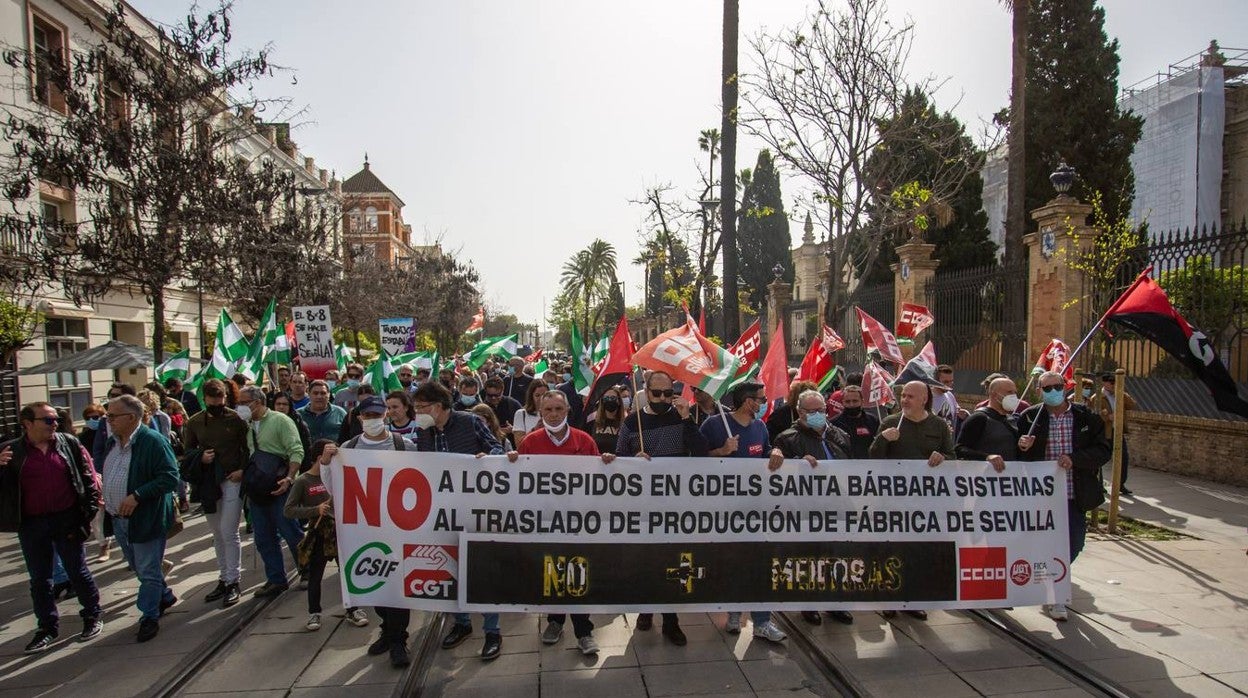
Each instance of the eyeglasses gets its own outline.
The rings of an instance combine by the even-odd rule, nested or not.
[[[650,395],[656,398],[670,398],[674,396],[674,390],[670,389],[660,390],[662,389],[650,389],[649,391]]]
[[[502,395],[501,393],[496,393],[486,392],[484,397],[488,400],[493,400],[500,399]]]
[[[131,413],[127,412],[118,413],[110,412],[106,414],[110,420],[114,420],[122,417],[131,416]]]
[[[822,408],[810,409],[802,408],[801,411],[807,414],[818,413],[826,413],[826,408]]]
[[[29,421],[36,422],[40,422],[48,426],[54,426],[58,425],[59,421],[58,417],[37,417]]]
[[[1042,391],[1046,393],[1055,392],[1064,390],[1064,385],[1060,384],[1055,385],[1041,386]]]
[[[762,403],[768,402],[765,395],[761,396],[756,395],[754,396],[750,396],[750,398],[757,402]]]
[[[355,379],[357,380],[362,379],[362,374],[347,374],[347,379]]]

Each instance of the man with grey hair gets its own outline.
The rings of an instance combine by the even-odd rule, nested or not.
[[[140,582],[136,604],[141,614],[137,637],[138,642],[145,642],[155,637],[159,630],[159,619],[177,600],[166,582],[162,565],[166,544],[166,535],[174,520],[173,494],[180,480],[177,462],[169,442],[157,432],[143,425],[144,405],[133,395],[121,395],[109,400],[106,412],[111,434],[104,450],[102,490],[105,509],[113,516],[115,537],[129,566],[133,568]]]
[[[286,590],[288,585],[279,537],[287,542],[293,557],[297,558],[296,549],[303,535],[298,523],[284,515],[285,501],[294,476],[298,473],[305,452],[296,425],[287,415],[267,408],[264,391],[258,386],[248,385],[241,389],[236,408],[238,414],[249,426],[247,445],[250,460],[244,472],[243,485],[251,505],[250,509],[255,545],[265,566],[266,583],[255,592],[257,597],[275,596]],[[261,492],[254,489],[259,484]]]
[[[1030,408],[1020,415],[1018,447],[1020,459],[1026,461],[1056,461],[1059,468],[1067,472],[1066,484],[1069,524],[1069,556],[1072,564],[1084,546],[1087,527],[1086,512],[1099,507],[1105,499],[1100,469],[1110,459],[1111,449],[1105,437],[1105,426],[1101,417],[1083,405],[1069,402],[1066,395],[1066,380],[1059,372],[1047,371],[1039,377],[1038,384],[1043,403]],[[1055,621],[1067,621],[1067,612],[1064,603],[1044,604],[1043,611]]]

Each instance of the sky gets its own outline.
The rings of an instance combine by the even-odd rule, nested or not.
[[[444,249],[476,265],[488,313],[515,313],[523,323],[540,323],[558,291],[563,261],[598,237],[614,245],[629,305],[641,298],[643,269],[632,264],[647,211],[635,202],[651,186],[670,184],[683,193],[698,188],[698,132],[719,126],[722,2],[707,0],[465,0],[434,2],[427,0],[234,0],[234,44],[243,48],[271,47],[273,61],[290,69],[256,86],[258,96],[288,96],[299,108],[292,135],[302,152],[343,179],[360,170],[366,152],[374,173],[403,199],[416,244],[440,238]],[[998,0],[889,0],[890,20],[915,24],[909,76],[942,80],[936,105],[954,112],[974,134],[1009,100],[1010,17]],[[1108,36],[1120,40],[1120,86],[1131,86],[1204,49],[1213,38],[1225,47],[1248,47],[1248,13],[1243,0],[1104,0]],[[754,62],[748,40],[798,23],[810,5],[802,0],[740,0],[740,72],[749,72]],[[134,7],[159,23],[179,22],[189,4],[178,0],[129,0]],[[794,242],[801,241],[803,183],[787,177],[782,184]],[[742,134],[738,141],[737,168],[752,167],[763,144]]]

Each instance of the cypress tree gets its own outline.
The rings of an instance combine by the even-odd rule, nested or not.
[[[779,176],[770,151],[765,149],[759,152],[755,168],[743,174],[744,186],[737,235],[737,248],[739,263],[739,275],[748,291],[751,304],[758,308],[765,301],[768,284],[774,280],[773,267],[779,263],[784,269],[783,278],[790,283],[794,280],[790,252],[791,240],[788,221],[784,211]]]

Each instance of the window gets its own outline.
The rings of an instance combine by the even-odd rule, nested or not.
[[[115,130],[120,130],[124,125],[128,117],[128,105],[125,93],[116,82],[108,82],[103,89],[103,107],[106,118],[110,126]]]
[[[41,193],[39,202],[41,218],[44,222],[43,233],[44,238],[49,244],[57,247],[69,244],[73,233],[74,211],[73,202],[60,199],[47,193]]]
[[[378,218],[376,208],[370,206],[366,209],[364,219],[364,232],[378,232]]]
[[[66,371],[48,375],[48,401],[55,406],[68,408],[75,419],[91,401],[90,371]],[[69,356],[87,349],[89,345],[86,330],[86,319],[49,318],[45,324],[45,345],[46,357],[49,361]]]
[[[38,15],[33,15],[32,20],[31,39],[34,67],[33,85],[34,89],[34,100],[64,114],[67,110],[64,95],[55,83],[54,76],[58,71],[64,70],[67,57],[66,34],[64,28]]]

